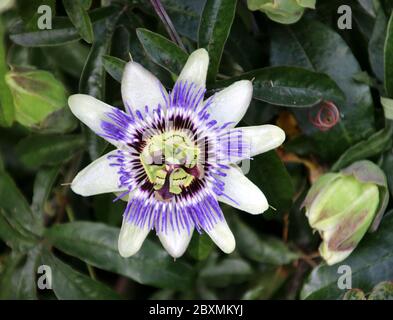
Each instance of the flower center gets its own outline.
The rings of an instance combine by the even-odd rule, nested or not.
[[[186,133],[181,131],[172,130],[161,134],[152,136],[147,142],[140,155],[140,159],[149,180],[153,185],[157,198],[165,201],[171,199],[174,195],[178,195],[196,179],[201,178],[203,169],[198,162],[200,155],[200,150],[194,142],[190,139]]]

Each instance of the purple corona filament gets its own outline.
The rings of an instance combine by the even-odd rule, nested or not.
[[[101,122],[102,136],[115,142],[120,146],[116,153],[109,156],[112,166],[118,167],[119,181],[119,187],[127,190],[118,196],[115,200],[130,196],[124,214],[128,222],[140,227],[154,229],[158,232],[178,231],[187,230],[189,234],[194,227],[199,231],[212,229],[216,223],[224,219],[223,214],[218,204],[217,197],[224,197],[231,200],[236,205],[235,201],[225,194],[225,184],[221,179],[226,176],[226,171],[231,168],[227,165],[249,157],[250,151],[250,145],[245,139],[241,130],[227,128],[231,123],[219,125],[216,120],[210,118],[209,109],[213,101],[211,97],[203,102],[205,90],[193,83],[179,81],[169,95],[162,93],[165,102],[165,106],[145,106],[139,110],[133,112],[131,106],[125,105],[127,113],[117,109],[106,114],[107,119]],[[141,155],[150,138],[163,134],[169,131],[180,132],[193,142],[200,152],[200,157],[196,166],[192,168],[183,167],[186,172],[194,177],[190,185],[181,187],[181,192],[177,194],[171,194],[167,188],[168,177],[159,193],[149,179],[141,160]],[[168,163],[173,168],[179,167]],[[157,199],[157,193],[162,197]]]

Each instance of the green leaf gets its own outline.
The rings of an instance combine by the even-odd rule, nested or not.
[[[305,135],[311,138],[314,152],[322,159],[332,161],[336,159],[349,147],[357,142],[366,138],[374,131],[374,112],[372,99],[369,86],[353,81],[353,75],[358,74],[361,70],[360,66],[347,44],[338,34],[320,22],[307,19],[303,19],[290,27],[275,26],[271,34],[271,65],[289,65],[303,67],[318,72],[324,73],[334,80],[346,96],[345,102],[337,104],[341,117],[337,125],[328,131],[321,132],[309,122],[309,112],[300,110],[295,112],[300,127]]]
[[[209,265],[202,269],[200,273],[200,277],[204,282],[208,286],[215,287],[224,288],[232,284],[236,284],[244,282],[248,280],[252,276],[253,272],[252,268],[246,261],[236,258],[226,258],[218,263],[213,265]]]
[[[393,125],[388,125],[387,127],[377,132],[370,136],[367,140],[361,141],[356,144],[352,146],[344,152],[334,164],[331,169],[332,171],[336,171],[341,169],[358,160],[366,159],[380,154],[392,147],[392,142],[391,138],[393,133]]]
[[[361,288],[366,292],[371,290],[375,285],[384,280],[393,278],[393,269],[387,266],[393,265],[393,253],[390,249],[393,244],[393,234],[391,231],[393,227],[393,215],[391,211],[385,215],[377,232],[367,234],[352,254],[340,264],[349,266],[352,271],[352,287]],[[301,299],[338,299],[343,295],[343,291],[338,288],[337,281],[342,274],[337,272],[338,265],[329,266],[322,264],[315,268],[305,282],[301,292]]]
[[[103,55],[103,64],[105,69],[114,79],[120,83],[122,79],[124,69],[127,62],[119,58],[107,55]]]
[[[51,267],[52,273],[52,282],[53,290],[57,298],[63,300],[107,300],[118,299],[120,298],[117,293],[113,291],[105,285],[92,279],[85,275],[78,272],[57,258],[49,252],[44,252],[44,253],[41,259],[41,263]]]
[[[37,299],[36,287],[36,283],[35,279],[37,268],[40,251],[40,247],[35,247],[34,249],[29,251],[26,255],[18,253],[12,253],[9,257],[6,264],[5,269],[0,278],[0,299],[25,300],[30,300]]]
[[[75,27],[78,31],[81,37],[88,43],[92,43],[94,39],[93,28],[91,23],[90,18],[85,8],[86,4],[79,1],[69,0],[63,0],[63,5],[71,21]]]
[[[81,3],[83,8],[86,10],[90,9],[90,8],[92,4],[92,0],[80,0]]]
[[[382,107],[383,107],[384,113],[386,119],[393,120],[393,99],[385,98],[386,97],[381,97],[380,99]]]
[[[265,235],[258,235],[253,229],[248,226],[238,218],[232,217],[231,229],[233,230],[237,243],[237,248],[242,255],[251,260],[266,264],[279,265],[287,264],[299,258],[299,255],[289,249],[286,244],[277,238]]]
[[[16,151],[19,156],[22,163],[29,168],[34,168],[46,165],[57,165],[67,161],[74,156],[76,152],[80,151],[85,145],[85,141],[82,135],[33,135],[21,140],[16,147]]]
[[[207,78],[207,82],[214,82],[217,72],[218,74],[222,54],[235,16],[236,6],[237,0],[211,0],[206,2],[202,14],[198,32],[198,47],[203,47],[207,49],[210,58],[209,67]]]
[[[275,151],[269,151],[254,158],[251,162],[251,166],[249,178],[253,182],[261,189],[269,201],[270,206],[275,209],[270,209],[264,213],[264,217],[271,217],[281,218],[283,213],[287,211],[291,206],[295,190],[290,176],[284,165]]]
[[[323,100],[331,100],[341,102],[345,99],[344,93],[340,89],[327,75],[311,71],[297,67],[287,67],[271,67],[255,70],[241,75],[241,76],[218,82],[215,86],[224,87],[232,83],[241,79],[248,79],[253,81],[253,98],[267,102],[274,105],[290,107],[310,107],[317,104]]]
[[[80,78],[83,68],[89,52],[89,48],[81,43],[79,42],[74,42],[63,45],[47,47],[43,50],[44,54],[50,59],[52,63],[56,65],[59,69],[72,76],[78,78]]]
[[[197,37],[198,27],[200,22],[202,11],[207,0],[201,0],[197,1],[193,0],[162,0],[163,5],[171,19],[174,25],[176,30],[181,34],[188,37],[194,41],[197,41]]]
[[[0,172],[0,209],[3,209],[2,214],[3,218],[5,218],[11,226],[27,239],[34,240],[36,236],[42,234],[42,221],[36,218],[30,208],[26,200],[10,176],[5,172]]]
[[[393,98],[393,10],[392,12],[388,23],[384,49],[384,68],[385,82],[384,80],[386,93],[389,98]]]
[[[174,43],[161,35],[148,30],[139,27],[136,31],[138,38],[147,54],[154,62],[167,70],[175,75],[179,75],[182,69],[188,58],[188,54],[179,47]]]
[[[108,18],[97,23],[94,27],[94,34],[95,40],[92,46],[81,76],[79,84],[79,89],[80,93],[88,94],[100,100],[104,100],[105,94],[105,83],[106,75],[102,57],[109,52],[113,33],[119,17],[119,13],[115,13]],[[97,159],[103,152],[107,145],[106,141],[98,136],[88,128],[85,132],[87,140],[90,158],[93,160]]]
[[[0,126],[5,126],[7,127],[12,125],[14,118],[14,113],[15,115],[13,100],[11,93],[7,85],[5,80],[5,76],[8,71],[8,67],[6,61],[6,50],[4,40],[4,29],[3,22],[0,16]]]
[[[279,267],[265,270],[262,271],[260,276],[251,283],[253,283],[252,287],[245,292],[242,297],[242,300],[262,300],[271,299],[274,294],[280,289],[287,279],[289,274],[285,269]]]
[[[5,170],[4,161],[2,156],[0,152],[0,172],[3,172]]]
[[[374,4],[374,1],[372,0],[358,0],[359,3],[362,8],[371,16],[375,18],[376,16]]]
[[[43,215],[45,210],[45,205],[52,190],[54,184],[59,173],[60,168],[56,166],[57,167],[42,168],[37,174],[34,182],[33,195],[32,203],[31,208],[37,219],[43,219]]]
[[[91,265],[101,269],[114,272],[128,277],[140,283],[154,286],[162,288],[169,288],[185,290],[191,286],[193,282],[194,273],[192,267],[181,261],[173,261],[163,249],[151,241],[145,240],[142,248],[139,253],[129,259],[122,258],[118,252],[117,245],[118,236],[120,231],[118,228],[109,227],[103,224],[88,222],[74,222],[60,225],[56,225],[46,231],[46,235],[51,242],[59,249],[70,255],[74,256]]]
[[[214,243],[211,240],[208,235],[204,234],[200,234],[196,232],[194,232],[194,233],[191,240],[188,251],[193,258],[197,260],[203,260],[207,259],[214,247]]]
[[[384,154],[382,162],[381,167],[385,173],[387,180],[390,192],[393,196],[393,150],[389,150]]]
[[[387,21],[385,14],[381,7],[378,11],[373,30],[370,40],[368,44],[368,51],[370,64],[373,71],[377,78],[381,81],[383,81],[384,75],[384,47],[386,35]]]
[[[11,30],[10,39],[15,43],[22,46],[32,47],[43,46],[53,46],[60,45],[79,40],[80,36],[78,32],[68,18],[60,17],[53,17],[52,29],[44,30],[34,30],[32,31],[25,28],[21,22],[15,25]],[[111,16],[114,12],[113,7],[106,7],[94,10],[91,12],[90,17],[93,25]]]
[[[0,208],[0,239],[4,241],[6,245],[16,251],[21,252],[25,252],[29,250],[36,245],[36,240],[29,234],[25,235],[18,230],[19,226],[12,221],[12,215],[7,213],[4,209]]]

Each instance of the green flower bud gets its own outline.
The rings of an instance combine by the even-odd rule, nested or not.
[[[386,178],[382,170],[371,161],[360,161],[355,163],[338,173],[329,173],[322,176],[316,181],[309,191],[303,203],[310,226],[321,235],[322,241],[319,250],[322,257],[330,265],[340,262],[350,255],[365,234],[367,230],[375,231],[378,226],[387,205],[389,197]]]
[[[365,294],[362,290],[358,289],[350,289],[344,294],[343,299],[344,300],[366,300],[366,298]]]
[[[280,23],[287,24],[291,24],[297,22],[302,16],[304,12],[305,8],[310,8],[315,9],[316,0],[247,0],[248,9],[254,11],[259,10],[263,12],[272,20]]]
[[[67,95],[64,86],[50,72],[39,70],[14,70],[7,73],[6,77],[6,81],[11,91],[13,97],[15,108],[15,117],[18,122],[27,127],[39,127],[48,116],[66,106],[67,102]]]
[[[380,283],[374,287],[368,298],[368,300],[393,300],[393,282],[391,281],[385,281]]]
[[[2,0],[0,3],[0,13],[4,12],[12,8],[15,4],[15,0]]]

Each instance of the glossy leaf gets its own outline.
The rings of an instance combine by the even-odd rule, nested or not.
[[[121,257],[117,248],[117,241],[120,229],[111,227],[102,224],[90,222],[74,222],[55,226],[45,232],[48,239],[59,249],[70,255],[74,256],[95,267],[121,274],[130,278],[140,283],[160,287],[179,289],[185,290],[192,284],[193,278],[193,270],[189,265],[181,261],[174,262],[164,250],[156,244],[146,239],[140,252],[134,256],[126,259]]]
[[[306,69],[295,67],[271,67],[257,70],[255,70],[241,75],[241,76],[218,82],[217,86],[224,87],[233,82],[242,79],[247,79],[252,80],[254,89],[253,94],[253,98],[275,105],[290,107],[310,107],[317,104],[323,100],[331,100],[339,102],[345,99],[344,93],[339,88],[327,75],[310,71]]]
[[[381,7],[378,11],[373,30],[368,46],[368,49],[370,64],[374,73],[378,79],[382,81],[384,77],[384,47],[386,35],[387,21],[385,14]]]
[[[38,262],[40,251],[39,246],[28,252],[27,255],[17,253],[13,253],[8,259],[4,270],[0,278],[0,299],[12,299],[23,300],[25,299],[30,300],[37,299],[35,275],[37,270]]]
[[[379,131],[370,136],[367,140],[358,143],[352,146],[340,156],[340,157],[334,164],[331,169],[334,171],[341,169],[358,160],[366,159],[380,154],[392,147],[392,142],[391,138],[393,133],[393,129],[392,125],[388,125],[386,128]]]
[[[30,249],[36,244],[36,240],[30,234],[26,233],[25,234],[20,232],[20,227],[14,222],[11,214],[7,213],[4,209],[0,208],[0,239],[9,247],[16,251],[21,252],[25,252]]]
[[[327,160],[335,160],[349,147],[357,142],[366,138],[374,131],[373,104],[369,86],[353,81],[353,75],[361,71],[359,64],[351,50],[342,38],[327,26],[317,21],[304,19],[290,27],[275,27],[271,40],[271,64],[276,65],[290,65],[303,67],[313,71],[325,73],[334,80],[346,96],[345,102],[337,105],[341,115],[339,123],[333,128],[328,131],[321,132],[309,122],[309,114],[305,111],[296,112],[299,125],[303,132],[312,139],[314,151],[320,158]]]
[[[80,36],[78,32],[68,18],[60,17],[54,17],[52,23],[52,29],[38,30],[31,31],[24,28],[22,23],[15,25],[11,33],[10,38],[16,44],[29,47],[46,46],[56,46],[79,40]],[[113,14],[113,7],[105,7],[107,8],[102,8],[92,11],[90,17],[93,24],[102,20]]]
[[[214,247],[214,244],[209,237],[205,234],[199,234],[195,232],[192,237],[191,242],[190,242],[188,251],[193,258],[197,260],[203,260],[207,259]]]
[[[358,1],[361,6],[370,16],[375,17],[376,17],[375,9],[374,8],[374,4],[372,0],[358,0]]]
[[[385,76],[384,80],[386,93],[389,98],[393,98],[393,12],[392,12],[388,23],[384,50],[384,66]]]
[[[375,285],[384,280],[393,278],[393,269],[389,267],[393,262],[393,254],[390,249],[393,244],[393,235],[391,231],[393,227],[393,216],[390,211],[383,219],[379,228],[378,232],[366,235],[354,252],[345,260],[340,264],[350,266],[352,273],[352,286],[356,288],[361,288],[366,292],[371,290]],[[329,266],[322,264],[314,269],[304,284],[301,294],[302,299],[335,299],[343,295],[343,291],[337,286],[337,281],[342,274],[337,273],[337,265]]]
[[[386,119],[393,120],[393,99],[385,98],[386,97],[382,97],[380,98],[381,104],[382,106],[384,111],[384,115]]]
[[[188,58],[188,54],[185,52],[173,42],[162,36],[146,29],[139,28],[136,31],[138,38],[147,54],[155,63],[166,69],[170,72],[176,75],[179,75],[182,69]]]
[[[7,220],[9,225],[26,238],[33,240],[35,239],[36,235],[40,235],[42,231],[42,221],[36,219],[26,200],[11,177],[5,172],[0,172],[0,210],[1,208],[3,217]]]
[[[389,150],[383,155],[381,167],[383,170],[386,176],[389,188],[391,195],[393,195],[393,150]]]
[[[213,82],[218,72],[222,55],[226,41],[229,35],[230,29],[234,19],[237,0],[211,0],[206,2],[203,10],[198,32],[198,46],[206,48],[209,54],[210,60],[207,81],[209,82]]]
[[[63,45],[47,47],[43,51],[46,56],[60,69],[68,74],[72,75],[74,77],[79,78],[81,74],[86,60],[89,52],[89,50],[86,46],[79,42],[74,42]]]
[[[43,168],[37,174],[34,183],[32,205],[31,203],[31,208],[37,219],[43,219],[44,209],[45,211],[45,205],[52,190],[54,184],[59,173],[59,167],[55,167]]]
[[[57,258],[49,252],[44,252],[41,262],[51,268],[52,272],[52,282],[53,290],[57,298],[61,300],[106,300],[119,299],[119,296],[113,291],[105,285],[75,270]]]
[[[247,176],[261,189],[267,198],[271,207],[268,211],[264,213],[264,217],[271,218],[280,218],[282,214],[288,210],[291,206],[294,193],[294,187],[290,176],[284,165],[275,151],[269,151],[269,152],[256,156],[251,162],[251,167],[250,171],[253,173]]]
[[[246,261],[236,258],[226,258],[220,262],[215,265],[209,266],[209,265],[201,271],[200,276],[205,282],[208,286],[224,288],[232,284],[236,284],[241,283],[245,281],[251,277],[253,271],[250,265]]]
[[[105,69],[112,77],[113,78],[120,83],[121,81],[124,69],[127,62],[118,58],[111,56],[107,55],[103,55],[103,64]]]
[[[13,123],[15,111],[14,108],[13,99],[11,93],[5,80],[5,76],[8,71],[8,67],[6,61],[6,51],[4,39],[4,28],[3,23],[0,17],[0,126],[9,126]]]
[[[197,41],[198,35],[198,28],[201,17],[202,11],[207,0],[201,0],[197,1],[193,0],[162,0],[162,3],[171,19],[177,31],[181,34],[190,38],[195,41]]]
[[[93,28],[91,23],[90,18],[85,8],[83,7],[87,5],[79,1],[67,0],[62,0],[63,4],[68,16],[75,27],[78,31],[81,37],[88,43],[92,43],[94,39]]]
[[[231,225],[237,241],[237,248],[241,254],[249,259],[266,264],[279,265],[287,264],[299,258],[299,255],[289,249],[286,244],[277,238],[265,236],[266,235],[258,235],[254,230],[239,219],[232,219],[233,223]]]
[[[273,295],[277,292],[287,279],[289,275],[288,271],[283,268],[274,268],[262,271],[260,276],[252,282],[256,284],[254,285],[243,294],[242,300],[262,300],[271,299]]]
[[[83,137],[79,135],[34,135],[24,139],[17,145],[16,149],[21,161],[26,167],[33,168],[45,165],[56,165],[65,162],[71,158],[85,146],[85,141]]]
[[[88,94],[100,100],[104,100],[105,94],[105,83],[106,75],[103,63],[103,56],[107,54],[110,48],[113,33],[120,13],[114,13],[108,18],[97,23],[94,27],[94,32],[95,40],[92,46],[81,76],[79,84],[79,89],[80,93]],[[92,160],[97,159],[103,152],[107,145],[106,141],[96,135],[88,128],[85,133],[87,139],[89,154]]]

